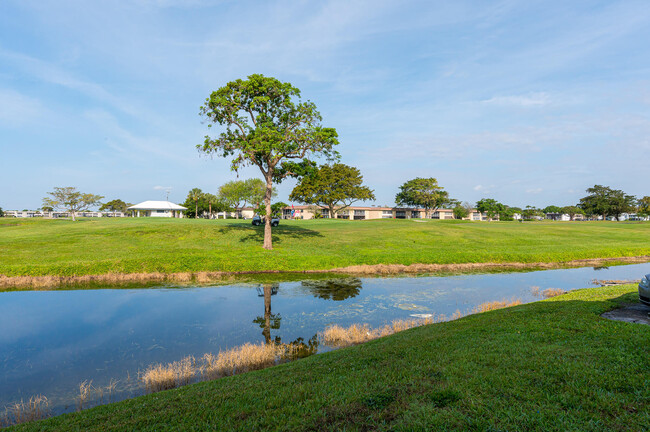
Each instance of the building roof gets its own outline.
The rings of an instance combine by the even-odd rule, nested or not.
[[[146,201],[127,208],[130,210],[188,210],[184,207],[167,201]]]

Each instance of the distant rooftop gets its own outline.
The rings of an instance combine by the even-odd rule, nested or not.
[[[184,207],[167,201],[146,201],[127,208],[130,210],[188,210]]]

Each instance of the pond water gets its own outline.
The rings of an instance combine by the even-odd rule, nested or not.
[[[247,283],[216,286],[4,292],[0,296],[0,407],[39,394],[47,396],[53,413],[72,411],[76,408],[80,382],[91,380],[96,388],[109,385],[111,380],[118,380],[115,390],[102,396],[103,402],[119,400],[144,393],[137,374],[151,364],[172,362],[189,355],[200,356],[251,342],[308,340],[331,324],[346,326],[355,323],[367,323],[376,328],[394,320],[429,314],[450,316],[458,310],[464,313],[487,301],[516,298],[524,302],[540,300],[533,292],[553,288],[568,290],[592,286],[592,279],[638,279],[650,271],[650,263],[598,269],[584,268],[511,273],[413,277],[371,278],[332,277],[299,281],[257,284]],[[96,393],[90,405],[101,403]],[[329,348],[319,346],[320,353]]]

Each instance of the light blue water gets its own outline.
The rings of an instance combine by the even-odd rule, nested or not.
[[[480,274],[442,277],[348,278],[319,281],[285,282],[267,286],[274,325],[265,331],[265,302],[262,285],[244,284],[212,287],[30,291],[0,293],[0,406],[39,394],[47,396],[55,413],[74,410],[80,382],[91,379],[95,387],[106,386],[112,378],[120,381],[111,400],[117,400],[143,393],[136,375],[152,363],[176,361],[188,355],[200,356],[246,343],[279,338],[286,343],[301,337],[307,340],[331,324],[367,323],[374,327],[417,314],[451,315],[457,310],[465,312],[486,301],[516,298],[526,302],[540,300],[531,291],[532,287],[568,290],[592,286],[592,279],[639,279],[650,270],[650,263],[598,269],[588,268],[539,271],[524,273]]]

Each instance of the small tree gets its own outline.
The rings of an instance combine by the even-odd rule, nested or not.
[[[644,196],[638,200],[637,207],[637,215],[639,216],[646,217],[650,216],[650,196]]]
[[[263,181],[259,179],[249,179],[245,180],[237,180],[228,182],[221,186],[218,191],[218,197],[223,202],[231,209],[235,211],[237,220],[241,211],[248,203],[254,208],[258,207],[264,199],[265,189],[265,185]],[[271,196],[277,196],[274,189]]]
[[[395,198],[396,205],[404,205],[408,206],[421,207],[425,209],[425,217],[429,218],[431,212],[433,212],[450,201],[448,193],[440,186],[435,178],[417,178],[408,181],[400,186],[400,191]]]
[[[569,215],[571,221],[575,221],[575,216],[579,214],[584,215],[585,213],[582,209],[576,206],[566,206],[561,208],[561,213]]]
[[[107,210],[114,213],[120,211],[118,212],[126,213],[128,207],[132,205],[127,203],[119,199],[115,199],[101,205],[98,211],[103,211]]]
[[[600,185],[597,185],[585,191],[590,194],[580,200],[579,207],[583,209],[587,214],[600,215],[605,219],[609,216],[614,216],[617,221],[622,213],[628,213],[634,210],[636,205],[636,199],[634,196],[625,194],[622,190],[614,190],[609,187]]]
[[[504,213],[507,207],[493,199],[485,198],[478,201],[476,205],[477,210],[482,213],[485,213],[490,221],[496,217]]]
[[[283,209],[288,207],[287,203],[281,202],[276,202],[271,205],[271,217],[278,217],[278,218],[282,216],[282,211]],[[264,204],[260,204],[256,209],[256,213],[259,215],[265,214],[266,212],[266,207]]]
[[[80,192],[74,187],[55,187],[53,192],[48,192],[49,197],[43,198],[43,206],[64,210],[70,212],[74,222],[76,219],[76,212],[89,210],[92,207],[99,205],[103,196]]]
[[[200,188],[192,188],[188,193],[187,200],[186,198],[186,203],[192,202],[195,206],[194,218],[198,218],[198,213],[199,201],[203,200],[204,194]]]
[[[543,217],[545,213],[541,210],[533,206],[527,205],[525,209],[522,210],[522,218],[526,220],[531,220],[535,218],[536,217]]]
[[[459,219],[463,219],[468,217],[470,213],[466,206],[462,205],[461,203],[457,203],[455,207],[453,209],[454,218]]]
[[[307,204],[316,204],[328,209],[331,218],[335,218],[337,213],[360,200],[374,200],[375,196],[372,190],[366,186],[362,185],[363,179],[359,169],[340,163],[329,165],[323,165],[311,174],[302,178],[290,194],[290,200]]]
[[[196,147],[202,152],[225,157],[231,157],[231,169],[237,171],[241,168],[253,165],[260,169],[266,185],[264,200],[266,208],[266,219],[264,235],[264,249],[272,249],[271,212],[271,201],[274,183],[279,183],[287,177],[302,177],[315,167],[310,158],[322,156],[329,158],[339,158],[333,147],[338,144],[337,130],[321,126],[322,117],[312,102],[300,100],[300,91],[289,83],[283,83],[276,79],[256,74],[245,80],[238,79],[212,93],[200,109],[200,113],[213,123],[225,126],[225,130],[215,139],[206,136],[203,144]]]
[[[207,211],[211,219],[214,211],[218,212],[225,211],[229,210],[230,208],[221,198],[213,194],[208,193],[204,193],[202,201],[200,202],[207,206]]]
[[[0,206],[0,217],[4,217],[4,212],[2,208]]]
[[[554,205],[549,205],[543,209],[543,212],[547,214],[548,213],[562,213],[562,208]]]

